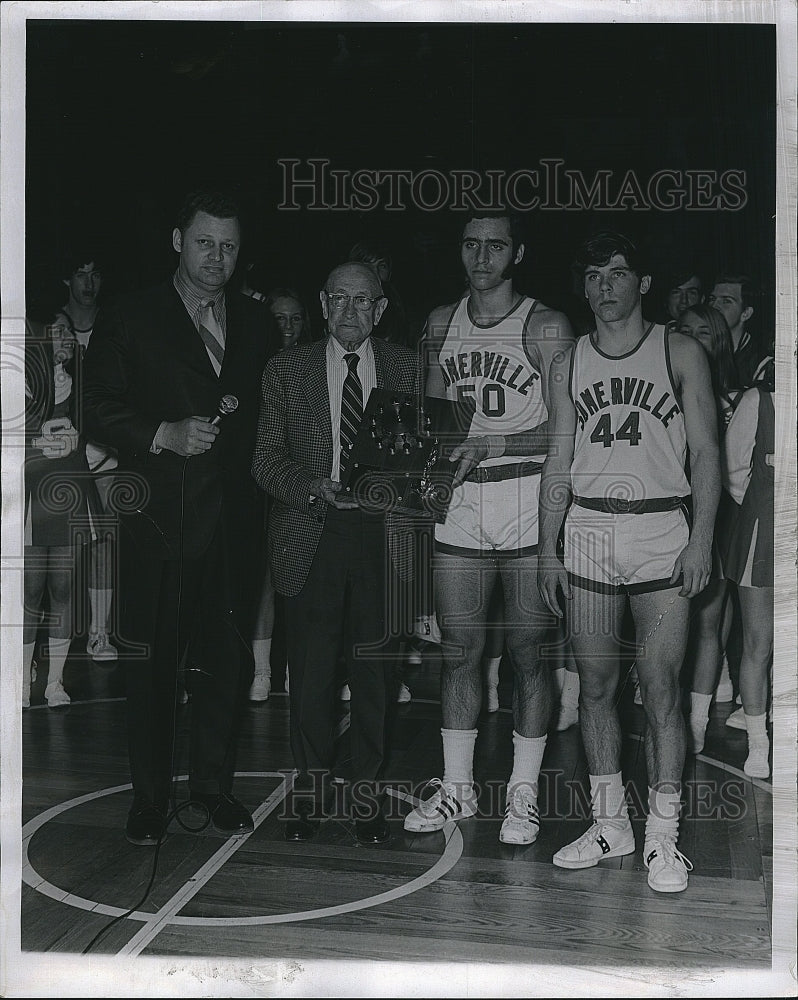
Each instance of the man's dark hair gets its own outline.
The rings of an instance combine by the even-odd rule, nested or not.
[[[573,270],[581,285],[586,268],[590,266],[605,266],[614,255],[622,255],[628,267],[640,278],[650,273],[640,249],[630,238],[613,231],[603,231],[586,238],[578,249],[573,264]]]
[[[69,280],[76,272],[90,263],[93,263],[98,271],[103,271],[104,253],[96,246],[92,247],[88,242],[71,248],[62,256],[58,263],[59,277],[64,280]]]
[[[387,247],[377,242],[370,240],[363,240],[354,244],[349,252],[348,259],[351,262],[359,262],[372,264],[381,259],[385,261],[390,270],[393,264],[392,256]]]
[[[688,264],[673,267],[664,273],[661,287],[664,295],[667,296],[670,292],[689,281],[692,278],[697,278],[702,291],[704,291],[704,282],[700,268],[692,266]]]
[[[509,223],[513,257],[521,244],[525,244],[524,224],[521,215],[515,211],[499,206],[495,208],[467,210],[461,213],[462,223],[460,227],[460,236],[461,238],[466,225],[473,220],[490,219],[507,219]]]
[[[713,283],[713,287],[718,284],[739,284],[741,291],[741,301],[744,308],[751,307],[756,311],[759,304],[759,287],[750,274],[726,270],[716,274]]]
[[[201,189],[194,191],[187,195],[178,213],[175,225],[182,233],[188,228],[198,212],[203,212],[216,218],[235,218],[240,220],[240,207],[235,198],[229,192],[207,189]]]

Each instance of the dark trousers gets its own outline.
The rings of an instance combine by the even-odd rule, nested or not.
[[[190,729],[189,778],[191,791],[210,795],[231,790],[238,719],[252,674],[252,662],[242,635],[249,634],[231,596],[235,579],[220,523],[208,548],[200,557],[184,558],[182,562],[165,559],[143,547],[123,529],[120,534],[120,557],[123,631],[126,639],[141,646],[137,657],[133,649],[127,668],[127,715],[129,758],[135,796],[165,809],[173,772],[184,770],[185,763],[174,760],[177,685],[178,673],[190,644]]]
[[[395,661],[396,637],[389,632],[387,611],[393,584],[392,568],[388,559],[383,518],[361,512],[328,510],[324,528],[305,586],[297,596],[284,598],[290,682],[290,735],[292,752],[298,773],[297,789],[313,788],[318,801],[324,796],[335,758],[335,731],[338,681],[336,667],[340,649],[345,648],[351,697],[350,705],[351,787],[367,795],[384,772],[389,732],[397,696]]]

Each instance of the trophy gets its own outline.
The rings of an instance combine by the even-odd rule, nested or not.
[[[386,511],[443,522],[452,496],[452,482],[456,466],[442,459],[440,441],[431,431],[430,420],[420,409],[416,395],[383,389],[373,389],[369,397],[342,482],[346,495],[354,498],[364,510],[375,512]]]

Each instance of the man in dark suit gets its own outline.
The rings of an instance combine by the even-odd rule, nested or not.
[[[225,835],[245,834],[253,829],[252,816],[231,794],[238,713],[253,673],[250,648],[257,542],[262,525],[262,500],[249,475],[257,418],[258,382],[269,352],[258,304],[224,292],[236,265],[241,236],[237,205],[221,193],[198,192],[187,197],[171,238],[180,263],[166,283],[125,297],[101,310],[85,360],[85,420],[91,438],[118,449],[119,473],[115,504],[120,520],[121,637],[128,647],[127,686],[128,740],[134,800],[126,825],[127,840],[138,845],[155,845],[163,836],[173,770],[177,677],[191,641],[193,663],[189,779],[191,800],[206,810],[215,829]],[[236,411],[218,417],[221,399],[231,393],[238,399]]]
[[[361,509],[342,492],[341,477],[371,388],[419,392],[419,365],[416,353],[371,336],[387,304],[375,269],[361,263],[347,263],[332,270],[319,297],[329,336],[323,341],[294,347],[273,357],[264,371],[257,441],[253,462],[253,478],[275,499],[270,512],[268,546],[275,587],[284,597],[290,674],[291,744],[297,772],[292,815],[284,830],[287,840],[309,840],[317,831],[320,812],[328,801],[335,753],[336,660],[345,641],[350,691],[351,792],[357,839],[363,844],[382,843],[389,837],[377,785],[385,765],[387,716],[396,698],[396,683],[389,648],[388,610],[393,570],[387,551],[385,515]]]

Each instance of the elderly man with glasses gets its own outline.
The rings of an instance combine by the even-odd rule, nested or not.
[[[385,843],[389,835],[378,785],[385,767],[388,717],[396,701],[394,663],[388,654],[388,614],[392,570],[387,545],[385,514],[362,509],[342,488],[341,481],[370,392],[374,387],[418,394],[420,382],[418,356],[408,349],[371,336],[387,305],[379,278],[372,267],[351,261],[333,269],[319,297],[328,333],[325,340],[297,346],[274,357],[264,371],[257,441],[252,472],[259,485],[273,497],[269,526],[268,551],[276,589],[284,598],[290,670],[290,739],[297,775],[284,831],[287,841],[311,840],[331,805],[337,702],[336,666],[340,649],[345,649],[351,694],[349,735],[351,748],[350,795],[356,838],[363,844]]]

